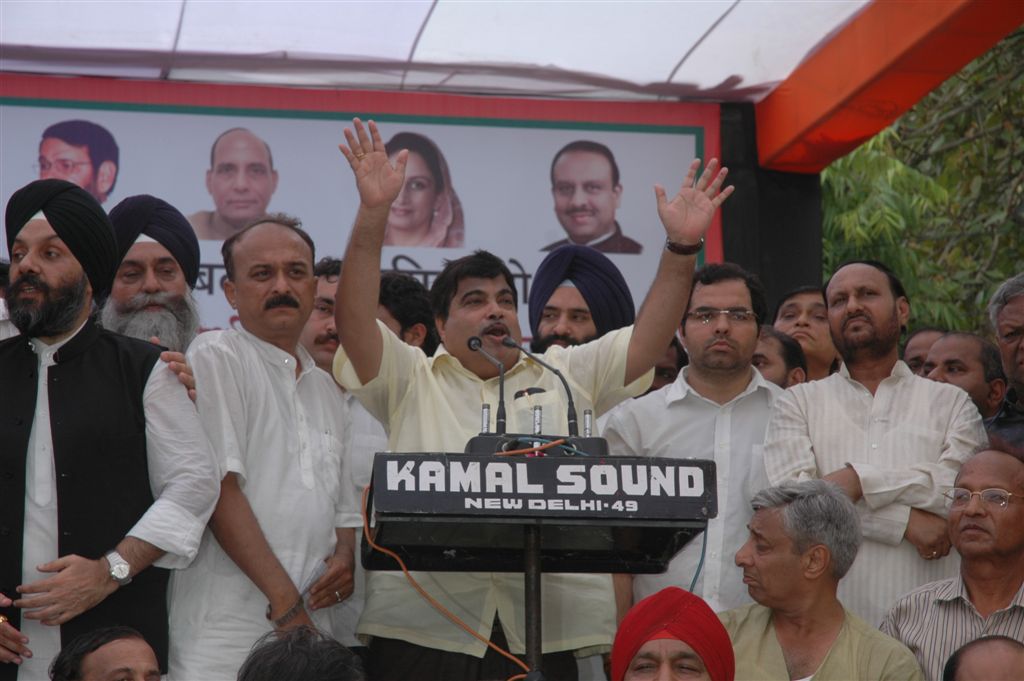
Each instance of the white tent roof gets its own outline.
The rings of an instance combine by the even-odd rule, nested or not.
[[[758,101],[864,6],[869,0],[793,0],[591,1],[321,0],[134,0],[1,0],[0,5],[0,71],[112,76],[192,81],[271,84],[393,90],[618,99],[701,99],[719,101]]]

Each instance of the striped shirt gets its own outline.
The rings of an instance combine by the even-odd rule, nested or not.
[[[886,634],[902,642],[915,654],[928,680],[942,679],[942,672],[947,659],[962,645],[983,636],[1003,635],[1024,643],[1024,582],[1007,608],[996,611],[987,617],[982,617],[971,603],[963,580],[959,576],[923,585],[899,599],[886,616],[880,628]]]

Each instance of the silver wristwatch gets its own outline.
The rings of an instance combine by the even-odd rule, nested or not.
[[[124,586],[128,584],[132,581],[130,574],[130,565],[116,550],[112,550],[105,555],[110,567],[109,573],[112,579],[117,582],[119,586]]]

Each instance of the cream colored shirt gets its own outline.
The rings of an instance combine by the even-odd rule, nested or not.
[[[858,679],[877,681],[920,681],[924,677],[911,651],[894,639],[878,631],[847,610],[846,617],[838,636],[820,666],[810,678],[816,681],[847,681]],[[736,662],[735,681],[786,681],[790,679],[783,652],[775,633],[770,609],[756,603],[718,614],[733,643]]]
[[[788,388],[776,401],[765,438],[764,459],[769,482],[774,485],[783,481],[823,477],[850,464],[859,475],[864,497],[856,503],[865,540],[850,571],[839,584],[839,598],[850,611],[877,625],[900,596],[922,584],[956,575],[959,561],[954,554],[938,560],[922,560],[913,544],[903,539],[912,506],[943,516],[947,515],[944,493],[952,485],[961,464],[977,447],[988,443],[980,415],[966,392],[957,387],[913,376],[906,364],[898,360],[890,376],[880,383],[874,397],[863,385],[851,379],[845,365],[837,375]]]
[[[429,359],[417,348],[406,345],[378,321],[384,343],[380,373],[366,385],[361,384],[343,349],[335,356],[334,373],[339,383],[352,392],[389,432],[389,449],[394,452],[463,452],[467,440],[480,432],[482,402],[492,404],[492,418],[497,404],[498,378],[483,380],[465,368],[442,347]],[[366,605],[357,631],[362,635],[393,638],[436,649],[483,657],[487,647],[450,623],[414,591],[401,572],[369,571]],[[610,575],[546,574],[543,578],[543,649],[544,653],[610,646],[615,630],[615,607]],[[519,573],[412,573],[418,582],[434,597],[488,640],[496,612],[514,653],[525,652],[523,575]],[[591,407],[599,415],[622,400],[642,393],[650,383],[653,371],[625,387],[625,366],[632,326],[609,333],[592,343],[567,349],[555,347],[544,353],[545,360],[563,371],[572,388],[578,412]],[[532,432],[532,405],[543,405],[544,433],[566,433],[565,396],[556,376],[532,362],[521,360],[506,372],[507,432]],[[515,392],[528,387],[541,387],[543,392],[514,400]]]

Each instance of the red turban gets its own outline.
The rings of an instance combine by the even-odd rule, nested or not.
[[[673,638],[688,644],[700,657],[713,681],[735,681],[735,661],[731,642],[727,632],[717,616],[702,599],[678,587],[668,587],[634,605],[624,618],[617,631],[612,652],[612,681],[623,681],[628,666],[639,650],[646,642],[656,639]]]

